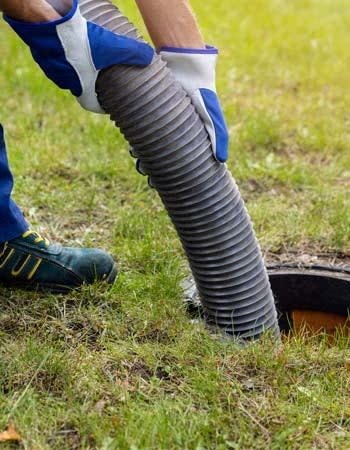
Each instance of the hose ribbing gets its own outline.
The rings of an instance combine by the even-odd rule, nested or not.
[[[151,65],[145,68],[114,66],[101,72],[97,82],[97,90],[99,101],[133,148],[134,152],[141,161],[143,169],[151,178],[152,185],[156,188],[175,226],[184,248],[201,298],[207,320],[217,325],[227,333],[250,339],[258,338],[264,330],[271,329],[277,338],[279,334],[275,305],[259,245],[254,234],[249,216],[246,210],[237,186],[225,165],[217,163],[213,157],[208,136],[190,100],[182,88],[175,80],[160,57],[156,55]],[[80,8],[86,18],[117,33],[139,38],[136,29],[109,0],[80,0]]]

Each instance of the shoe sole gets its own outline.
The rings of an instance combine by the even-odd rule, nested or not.
[[[0,282],[1,285],[7,288],[14,288],[29,291],[27,290],[34,291],[47,292],[53,294],[67,294],[72,291],[80,288],[82,286],[87,284],[85,283],[82,285],[76,286],[72,286],[56,284],[44,283],[31,284],[27,283],[22,283]],[[114,265],[110,272],[104,280],[99,280],[99,282],[110,284],[114,284],[117,277],[118,272],[116,263]]]

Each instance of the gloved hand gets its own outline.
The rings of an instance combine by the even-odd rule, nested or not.
[[[95,89],[96,82],[99,71],[115,64],[121,64],[145,66],[151,63],[155,51],[147,44],[124,36],[118,35],[106,29],[84,19],[80,12],[77,0],[73,0],[72,9],[61,19],[52,22],[32,23],[18,21],[4,15],[4,18],[14,30],[30,48],[34,59],[51,80],[62,89],[69,89],[77,98],[82,107],[90,111],[100,113],[104,112],[98,101]]]
[[[205,49],[187,49],[181,48],[163,47],[160,52],[161,55],[166,62],[176,78],[182,85],[192,99],[194,105],[198,113],[203,121],[210,138],[215,159],[220,162],[225,162],[228,157],[228,145],[229,141],[228,132],[224,117],[216,92],[216,66],[218,51],[216,48],[207,45]]]

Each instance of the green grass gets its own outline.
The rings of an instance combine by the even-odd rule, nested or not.
[[[0,77],[1,122],[5,125],[11,163],[16,177],[15,197],[36,229],[61,243],[105,247],[117,257],[121,272],[118,283],[111,289],[94,286],[62,298],[0,289],[0,429],[14,422],[25,440],[19,447],[30,449],[102,449],[350,449],[350,361],[349,340],[339,334],[331,346],[323,336],[306,340],[295,336],[276,349],[268,339],[244,349],[209,335],[202,324],[191,321],[182,305],[180,284],[184,259],[179,241],[155,192],[148,189],[146,180],[136,173],[125,142],[107,118],[84,113],[68,94],[57,91],[39,72],[20,41],[1,22],[0,27],[1,54]],[[231,132],[231,154],[229,165],[241,187],[263,248],[269,257],[287,253],[350,257],[350,115],[349,68],[350,10],[347,0],[255,0],[238,2],[193,0],[193,4],[207,40],[222,49],[218,72],[219,88]],[[120,7],[141,26],[133,0],[120,0]]]

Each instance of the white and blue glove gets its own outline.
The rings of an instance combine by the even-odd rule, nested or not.
[[[177,80],[181,83],[183,87],[191,98],[194,105],[205,126],[210,138],[215,159],[222,163],[226,162],[228,155],[229,136],[222,109],[219,102],[216,91],[216,66],[218,54],[218,49],[206,45],[206,49],[192,49],[165,47],[161,49],[160,53]]]
[[[4,18],[14,30],[30,48],[34,59],[42,69],[49,79],[61,88],[70,90],[77,99],[83,108],[96,113],[104,113],[98,101],[96,93],[96,82],[99,71],[115,64],[146,66],[150,64],[154,55],[154,50],[147,44],[124,36],[118,35],[106,29],[84,19],[80,12],[77,0],[73,0],[73,7],[63,18],[51,22],[33,23],[18,21],[6,16]]]

